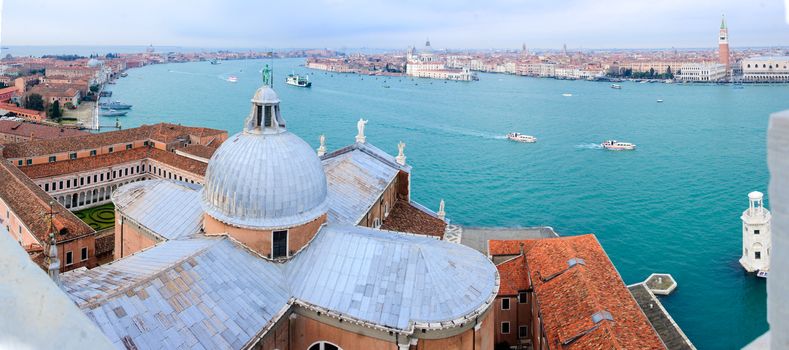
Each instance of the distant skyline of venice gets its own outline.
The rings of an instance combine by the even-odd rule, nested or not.
[[[724,14],[730,29],[732,47],[789,46],[789,11],[785,2],[780,0],[761,0],[745,2],[738,0],[662,0],[652,1],[612,0],[604,1],[573,0],[546,3],[509,0],[495,0],[482,3],[469,0],[446,1],[320,0],[301,2],[281,1],[266,3],[249,0],[219,1],[200,0],[188,3],[172,4],[154,0],[87,0],[66,6],[56,0],[0,0],[2,15],[0,41],[3,46],[34,45],[145,45],[214,48],[382,48],[391,49],[422,45],[428,37],[436,48],[465,49],[520,48],[523,43],[529,48],[558,49],[565,44],[572,49],[641,48],[703,48],[716,46],[716,30]]]

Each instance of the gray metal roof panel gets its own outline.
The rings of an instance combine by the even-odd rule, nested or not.
[[[193,186],[187,186],[183,183],[166,180],[149,180],[129,184],[118,189],[112,196],[113,202],[118,210],[128,217],[155,233],[167,239],[174,239],[199,232],[202,222],[203,212],[200,205],[199,194]]]
[[[326,225],[316,236],[312,243],[286,264],[277,264],[261,258],[228,238],[193,238],[168,241],[115,262],[91,270],[81,269],[63,273],[64,289],[113,342],[128,335],[140,348],[173,347],[237,348],[250,340],[279,315],[291,298],[302,304],[315,306],[362,321],[406,331],[415,324],[446,322],[465,317],[487,308],[498,290],[497,268],[481,254],[467,247],[422,236],[383,231],[348,225]]]
[[[326,158],[323,161],[328,183],[328,203],[329,207],[328,216],[328,222],[357,224],[394,179],[399,170],[387,162],[359,149],[353,149],[348,152],[344,152],[332,157]]]

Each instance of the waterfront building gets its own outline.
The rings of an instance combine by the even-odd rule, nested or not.
[[[727,74],[727,70],[725,65],[717,63],[684,63],[679,68],[675,77],[677,80],[685,82],[716,82],[726,78]]]
[[[415,48],[409,48],[407,52],[406,63],[406,75],[415,77],[437,79],[467,81],[474,80],[475,76],[468,67],[458,69],[448,68],[439,56],[435,55],[428,39],[423,49],[417,52]]]
[[[47,105],[58,101],[62,108],[67,102],[74,106],[78,106],[82,95],[78,86],[73,86],[70,84],[58,84],[56,85],[37,85],[28,90],[27,95],[36,94],[41,95],[44,101]]]
[[[728,30],[725,22],[725,18],[722,18],[720,27],[718,40],[719,46],[719,63],[723,65],[728,69],[730,66],[730,57],[728,37]]]
[[[741,219],[743,224],[742,229],[743,252],[739,263],[749,272],[757,272],[764,277],[769,270],[770,262],[770,253],[772,245],[771,230],[771,213],[763,206],[763,193],[755,191],[748,194],[749,202],[749,207],[742,214]]]
[[[776,82],[789,82],[789,56],[765,56],[759,57],[746,58],[741,61],[741,66],[743,77],[743,81],[752,82],[763,82],[767,83]]]

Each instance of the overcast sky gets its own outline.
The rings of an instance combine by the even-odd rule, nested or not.
[[[531,48],[560,48],[565,42],[569,48],[629,48],[712,47],[717,45],[716,37],[721,15],[725,14],[730,30],[731,46],[789,46],[788,14],[783,0],[439,0],[276,0],[76,0],[0,0],[3,4],[1,45],[144,45],[231,48],[353,47],[398,48],[423,43],[428,36],[436,48],[518,48],[524,43]]]

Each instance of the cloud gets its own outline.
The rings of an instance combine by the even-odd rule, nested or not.
[[[305,0],[301,1],[207,0],[177,1],[149,0],[85,0],[74,3],[64,3],[60,0],[5,0],[2,22],[2,38],[5,45],[158,45],[232,48],[237,47],[358,47],[401,48],[431,38],[435,46],[454,48],[514,48],[525,42],[531,48],[557,48],[566,43],[571,47],[599,48],[624,47],[714,47],[720,15],[725,12],[730,26],[733,46],[789,45],[788,28],[781,0],[701,0],[575,0],[553,1],[519,0],[443,0],[431,1],[409,0],[394,1],[374,0]]]

